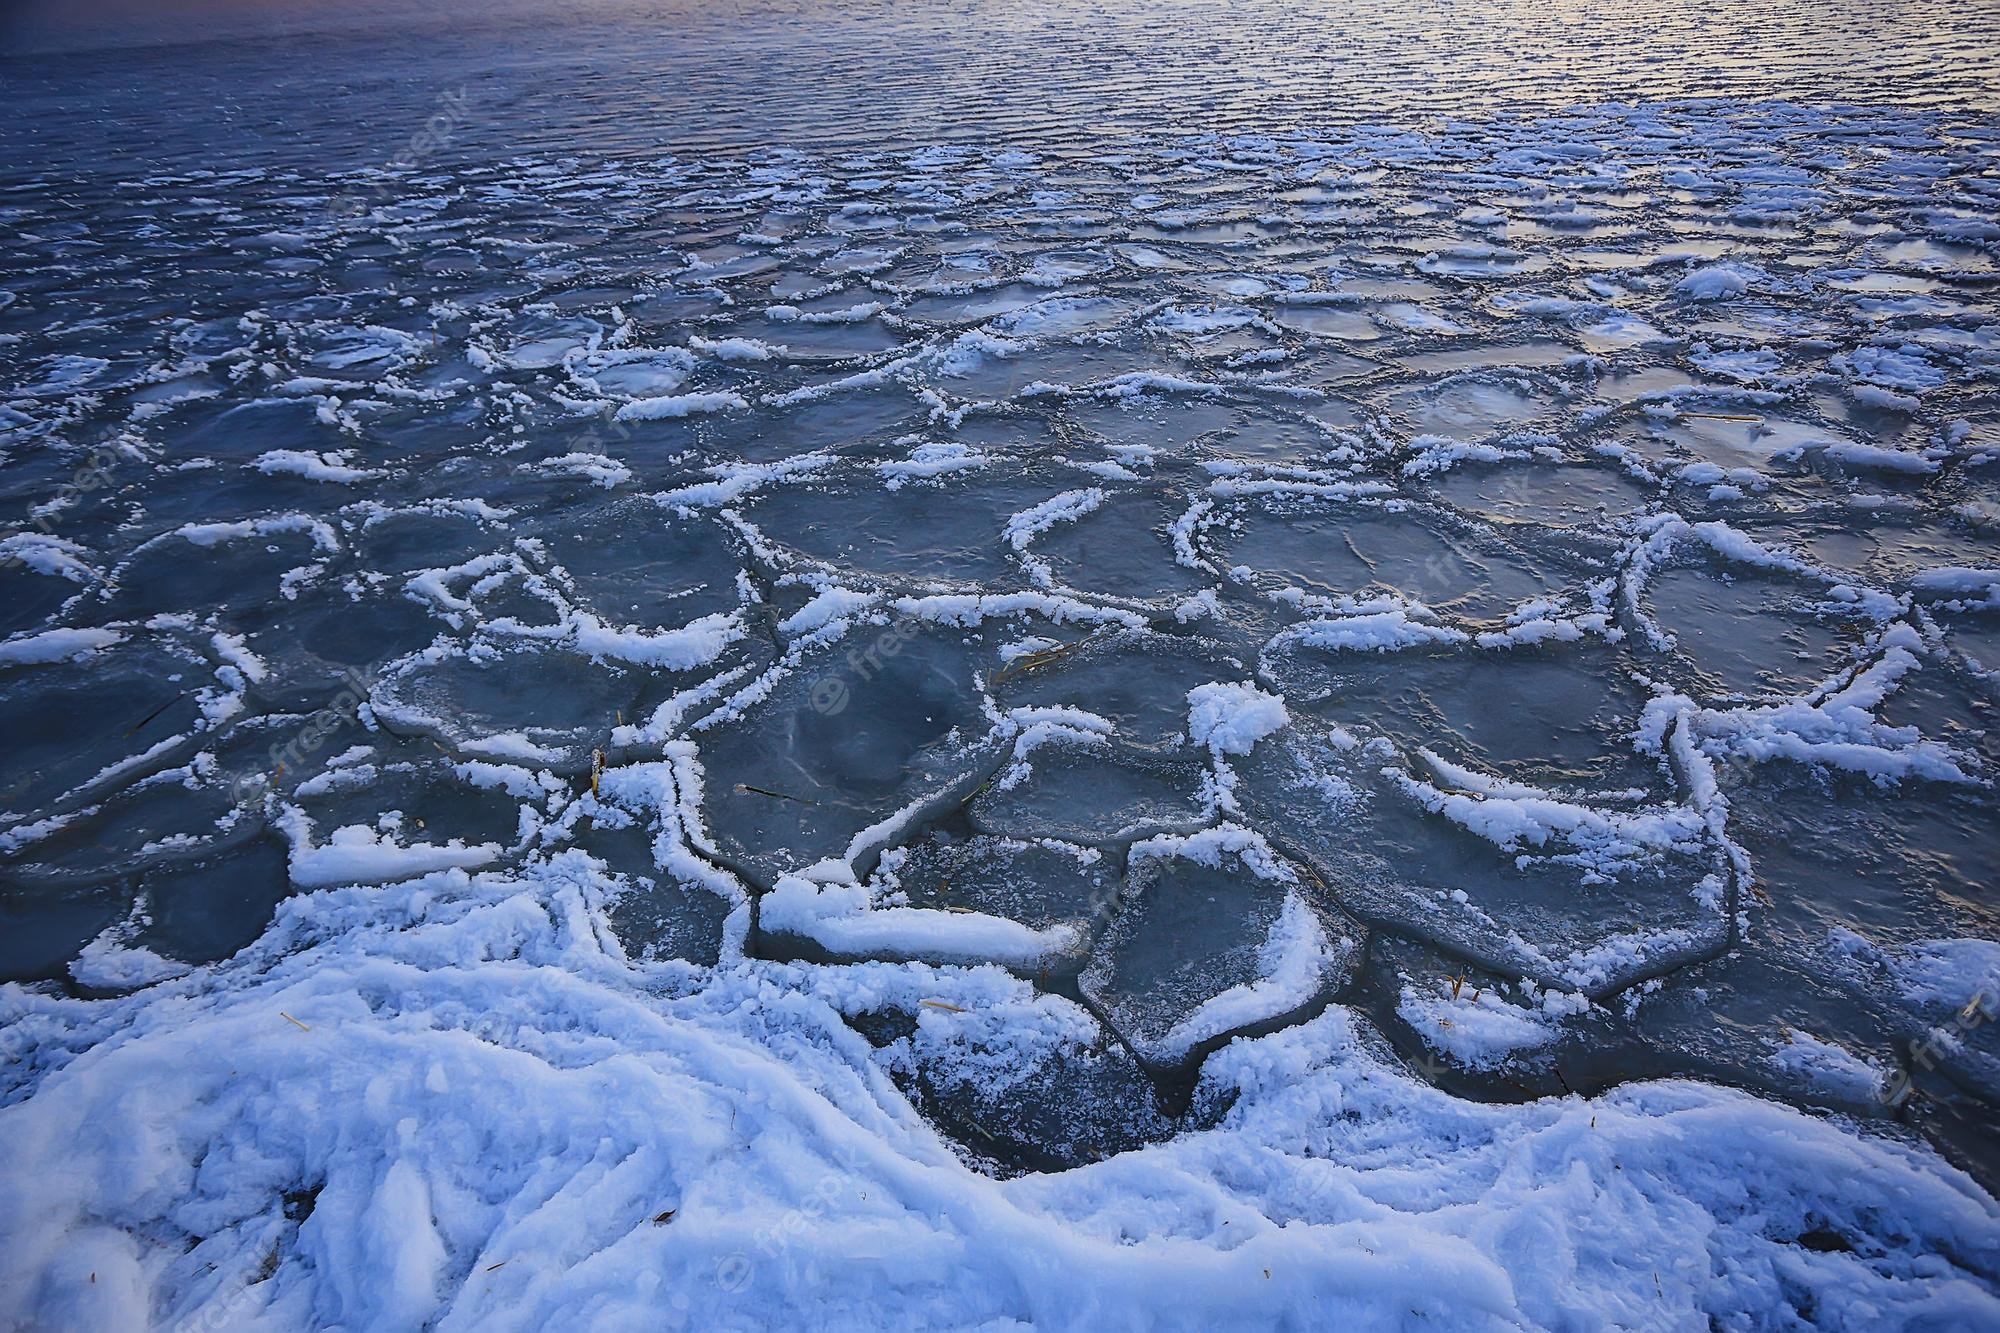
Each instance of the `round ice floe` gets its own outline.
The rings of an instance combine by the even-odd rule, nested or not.
[[[1339,728],[1318,738],[1296,726],[1240,763],[1238,795],[1247,817],[1282,833],[1286,849],[1305,859],[1343,908],[1364,921],[1429,941],[1497,973],[1598,997],[1721,951],[1729,940],[1730,871],[1704,814],[1674,793],[1646,801],[1644,792],[1562,793],[1501,779],[1426,754],[1405,768],[1394,745],[1360,741]]]
[[[1079,981],[1083,994],[1148,1066],[1163,1070],[1187,1067],[1233,1036],[1297,1017],[1341,981],[1359,949],[1360,931],[1329,907],[1311,906],[1295,870],[1270,855],[1247,830],[1223,828],[1202,837],[1134,847],[1132,869],[1117,918],[1097,947]]]
[[[242,710],[246,683],[240,670],[220,671],[200,636],[167,626],[57,629],[0,641],[0,724],[5,726],[12,761],[0,790],[0,852],[12,851],[62,828],[90,801],[185,754],[195,736],[227,723]]]
[[[1027,839],[1050,838],[1091,846],[1115,846],[1163,832],[1184,831],[1199,824],[1206,816],[1201,797],[1206,772],[1199,760],[1162,758],[1098,746],[1079,747],[1060,745],[1033,755],[1028,771],[977,796],[967,808],[975,827],[991,834]]]
[[[688,379],[697,364],[694,354],[679,348],[618,348],[593,351],[568,358],[564,365],[571,379],[584,391],[600,397],[628,400],[649,399],[674,394]]]
[[[465,758],[494,760],[572,772],[588,769],[593,749],[601,747],[620,716],[632,716],[640,687],[638,674],[628,667],[533,643],[430,649],[384,670],[371,696],[376,719],[399,734],[430,736]]]
[[[1359,604],[1386,597],[1468,621],[1497,621],[1525,602],[1547,596],[1561,585],[1561,568],[1548,560],[1529,556],[1475,526],[1410,508],[1390,509],[1377,505],[1274,502],[1246,507],[1219,555],[1224,566],[1248,568],[1254,581],[1306,609],[1300,594],[1355,603],[1326,609],[1369,610]]]
[[[961,635],[907,619],[857,624],[839,641],[771,674],[774,678],[700,724],[699,739],[706,794],[703,815],[726,861],[762,887],[772,884],[779,875],[830,860],[854,862],[880,846],[905,822],[936,805],[958,802],[994,761],[974,680],[975,658]]]

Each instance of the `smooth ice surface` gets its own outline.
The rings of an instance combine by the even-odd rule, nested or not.
[[[504,0],[425,11],[373,0],[333,13],[302,5],[37,8],[0,31],[0,725],[0,1325],[38,1328],[1989,1327],[1999,1324],[2000,872],[2000,408],[1997,13],[1851,6],[1101,5],[540,5]]]

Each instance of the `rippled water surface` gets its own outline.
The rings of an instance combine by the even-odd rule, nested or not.
[[[563,23],[501,7],[434,24],[366,10],[313,37],[310,14],[212,15],[145,46],[40,29],[0,63],[13,109],[0,131],[0,589],[0,963],[16,1005],[201,983],[199,968],[311,927],[311,892],[562,867],[588,876],[609,949],[678,994],[751,958],[837,974],[867,960],[1011,971],[1086,1036],[1020,1051],[940,1029],[971,1002],[850,1002],[848,1018],[932,1124],[986,1172],[1070,1167],[1218,1122],[1196,1072],[1216,1048],[1345,1006],[1388,1059],[1459,1095],[1508,1103],[1685,1073],[1929,1140],[1990,1184],[2000,1053],[1980,997],[2000,1005],[1994,709],[2000,670],[2000,227],[1993,11],[1749,6],[1039,6],[598,8]],[[9,1067],[16,1097],[68,1056],[41,1046]]]

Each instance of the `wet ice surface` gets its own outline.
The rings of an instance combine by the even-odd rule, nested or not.
[[[628,986],[694,1004],[832,1005],[846,1034],[974,1168],[998,1176],[1075,1167],[1228,1123],[1234,1095],[1203,1062],[1231,1041],[1354,1028],[1357,1051],[1463,1097],[1506,1104],[1689,1074],[1936,1146],[1991,1186],[2000,1052],[1976,1005],[2000,994],[1992,719],[2000,672],[2000,317],[1990,115],[1719,99],[1239,133],[1000,134],[934,147],[744,141],[629,154],[631,135],[498,152],[477,133],[419,163],[333,170],[252,150],[154,170],[130,160],[11,170],[0,207],[13,241],[0,276],[0,424],[6,449],[0,815],[10,1096],[27,1100],[110,1020],[50,1017],[74,999],[227,990],[299,949],[371,939],[367,903],[465,902],[495,918],[462,963],[540,948],[505,904],[537,899]],[[215,1297],[169,1272],[152,1278],[188,1311]],[[1991,1254],[1951,1260],[1991,1284]]]

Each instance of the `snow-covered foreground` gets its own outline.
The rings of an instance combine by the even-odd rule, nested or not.
[[[998,974],[876,964],[818,970],[752,963],[726,968],[680,999],[681,980],[629,962],[605,936],[602,884],[571,855],[530,876],[441,874],[389,890],[331,890],[290,901],[267,939],[229,965],[122,1001],[36,1000],[10,1030],[17,1041],[45,1035],[81,1053],[4,1118],[10,1162],[0,1199],[7,1313],[28,1326],[228,1328],[1046,1327],[1051,1328],[1765,1326],[1982,1328],[1999,1314],[1995,1204],[1928,1155],[1738,1093],[1673,1081],[1519,1107],[1483,1106],[1444,1094],[1394,1069],[1339,1008],[1281,1034],[1235,1045],[1208,1063],[1200,1095],[1234,1100],[1216,1127],[1060,1174],[996,1181],[967,1168],[913,1110],[842,1015],[928,1000],[917,1042],[995,1046],[1042,1041],[1065,1020],[1026,985]]]
[[[367,42],[256,92],[281,48],[187,47],[184,73],[126,60],[102,96],[157,138],[157,161],[79,139],[77,63],[34,67],[0,155],[0,923],[0,1325],[39,1329],[861,1327],[2000,1327],[2000,915],[2000,548],[2000,197],[1971,21],[1824,61],[1789,9],[1764,32],[1790,101],[1751,96],[1729,31],[1671,10],[1686,88],[1745,96],[1669,99],[1648,48],[1601,45],[1597,106],[1520,54],[1397,5],[1351,59],[1303,12],[1214,16],[1210,113],[1178,103],[1194,74],[1110,55],[1147,32],[1144,5],[1082,22],[1026,4],[888,63],[866,53],[922,16],[854,8],[809,34],[776,9],[597,32],[589,79],[533,43],[500,59],[478,29],[398,60],[421,75],[386,89]],[[943,66],[994,87],[947,135],[920,114]],[[211,78],[285,132],[241,139],[194,115]],[[350,114],[352,84],[387,138],[336,152],[302,128]],[[828,120],[856,70],[878,72],[880,126]],[[1410,74],[1465,48],[1463,83],[1404,105]],[[1557,14],[1518,23],[1531,49],[1578,50]],[[764,123],[708,110],[748,87],[769,92]],[[1362,77],[1351,106],[1325,93],[1344,61]],[[1066,51],[1044,90],[1010,76]],[[1902,105],[1842,105],[1849,78]],[[1268,80],[1245,51],[1300,51]]]

